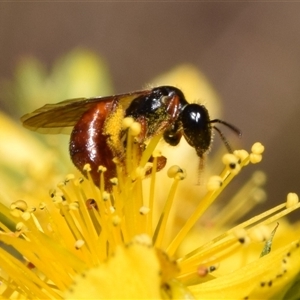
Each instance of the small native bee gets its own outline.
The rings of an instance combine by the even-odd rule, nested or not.
[[[204,154],[210,147],[212,139],[212,128],[218,131],[229,152],[232,152],[228,143],[220,130],[213,123],[219,123],[224,124],[239,135],[242,133],[234,126],[219,119],[210,120],[208,111],[204,105],[188,103],[182,91],[172,86],[162,86],[151,89],[104,97],[82,98],[68,100],[55,104],[47,104],[31,113],[23,116],[21,120],[26,128],[42,133],[58,133],[71,132],[69,149],[71,158],[76,167],[81,171],[88,162],[91,167],[91,175],[95,184],[99,187],[99,179],[98,166],[106,166],[105,179],[106,188],[110,189],[111,185],[109,179],[116,176],[116,168],[113,157],[122,157],[125,148],[123,144],[125,133],[120,127],[114,125],[125,117],[131,117],[141,125],[141,131],[136,140],[141,145],[152,137],[158,134],[163,134],[163,139],[172,146],[176,146],[183,135],[189,145],[195,149],[198,156],[202,159]]]

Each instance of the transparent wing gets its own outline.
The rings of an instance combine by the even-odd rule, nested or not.
[[[80,118],[82,114],[91,108],[96,103],[102,101],[119,101],[125,110],[134,99],[140,96],[146,95],[150,93],[150,90],[143,90],[130,93],[104,97],[86,98],[79,98],[67,100],[54,104],[47,104],[31,113],[25,115],[20,118],[25,128],[41,133],[51,134],[64,133],[69,134],[74,126]]]

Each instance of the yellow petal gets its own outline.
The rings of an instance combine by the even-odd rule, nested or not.
[[[24,128],[24,130],[9,118],[7,116],[0,112],[0,138],[1,142],[0,151],[1,163],[5,165],[9,166],[9,168],[17,170],[21,173],[28,168],[31,168],[31,170],[35,170],[41,176],[43,175],[43,171],[46,165],[48,166],[52,164],[54,159],[53,154],[51,151],[36,139],[34,139]]]
[[[155,250],[151,247],[138,244],[134,244],[127,247],[118,247],[115,254],[107,262],[102,264],[95,268],[89,270],[76,278],[74,284],[66,294],[66,299],[160,299],[160,271],[159,262],[157,258]]]
[[[267,255],[257,260],[234,272],[230,273],[205,283],[189,287],[196,298],[207,299],[268,299],[281,292],[281,293],[285,291],[289,288],[298,272],[300,265],[299,255],[300,253],[300,249],[298,241],[274,251]]]

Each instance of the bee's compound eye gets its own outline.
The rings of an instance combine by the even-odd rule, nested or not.
[[[181,118],[184,130],[186,130],[192,134],[198,134],[203,130],[207,129],[210,126],[209,123],[210,122],[208,113],[207,109],[203,106],[196,104],[188,104],[190,105],[186,105],[181,114]]]
[[[183,128],[184,137],[191,146],[195,148],[198,155],[201,156],[209,148],[211,141],[211,126],[208,112],[206,108],[202,105],[194,104],[186,105],[181,113],[181,120]]]

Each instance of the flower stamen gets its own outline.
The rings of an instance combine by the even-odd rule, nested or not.
[[[179,182],[185,178],[186,174],[185,170],[184,170],[177,166],[172,166],[168,171],[168,176],[174,179],[166,202],[157,226],[155,232],[153,236],[154,245],[159,248],[162,246],[162,241],[164,236],[169,215],[171,210],[175,195]]]

